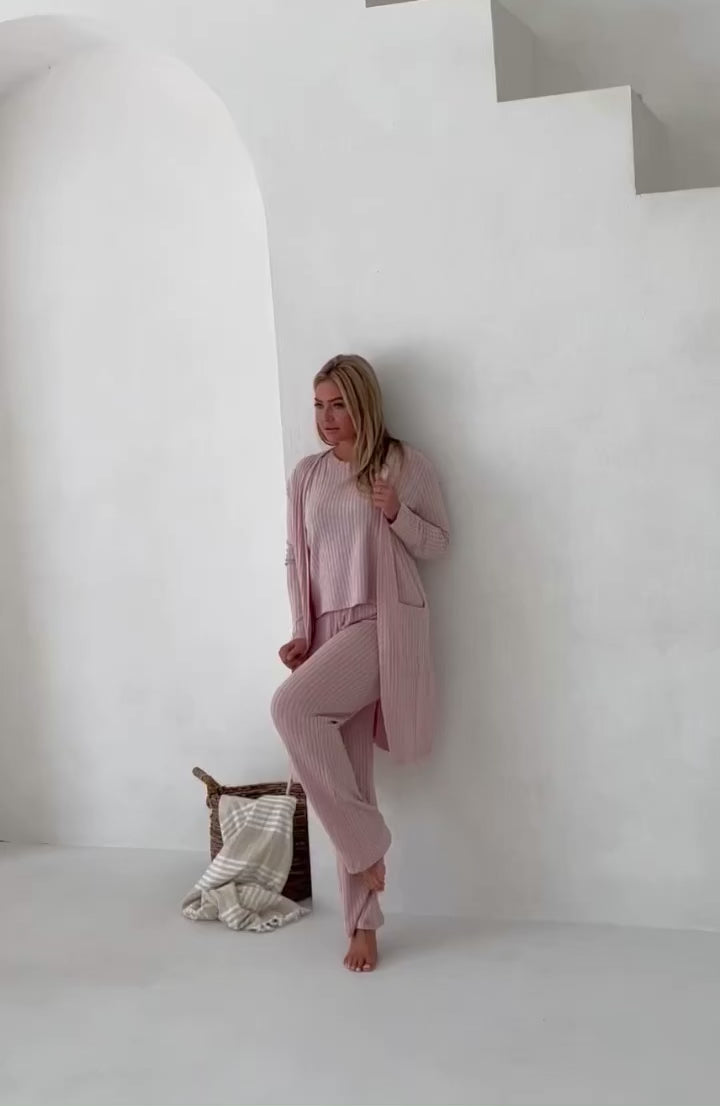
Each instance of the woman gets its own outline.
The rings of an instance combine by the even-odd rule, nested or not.
[[[370,972],[377,964],[376,930],[384,923],[377,896],[385,889],[385,859],[392,837],[377,806],[373,777],[374,742],[388,750],[395,761],[410,762],[429,752],[432,736],[433,687],[427,603],[414,560],[439,556],[448,546],[448,523],[436,476],[425,457],[389,435],[385,425],[380,387],[372,367],[360,356],[337,356],[326,364],[314,380],[316,425],[327,450],[301,460],[290,478],[288,492],[288,586],[293,619],[293,638],[280,649],[280,659],[293,673],[273,697],[273,719],[290,755],[294,771],[336,849],[349,948],[344,964],[354,972]]]

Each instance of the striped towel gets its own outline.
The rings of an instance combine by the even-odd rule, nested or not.
[[[218,808],[223,847],[182,903],[183,916],[195,920],[221,920],[231,929],[266,932],[294,922],[310,912],[281,895],[291,866],[293,851],[293,818],[297,801],[291,796],[263,796],[256,800],[222,794]]]

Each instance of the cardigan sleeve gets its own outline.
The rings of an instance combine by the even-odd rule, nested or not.
[[[297,469],[290,478],[287,488],[287,541],[285,562],[286,566],[287,586],[292,618],[292,638],[306,638],[306,631],[302,611],[302,596],[298,574],[295,550],[298,538],[294,531],[295,523],[294,499],[297,492]]]
[[[412,556],[418,559],[429,560],[441,556],[449,546],[449,523],[437,476],[429,462],[415,452],[408,462],[409,470],[406,480],[401,480],[398,492],[401,503],[399,513],[390,527]]]
[[[293,546],[288,541],[286,554],[287,586],[292,618],[292,638],[306,638],[304,622],[302,615],[301,595],[297,573],[297,568]]]

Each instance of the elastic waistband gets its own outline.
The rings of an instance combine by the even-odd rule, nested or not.
[[[316,624],[327,628],[332,627],[335,631],[362,621],[373,620],[377,618],[377,609],[375,604],[362,604],[350,608],[334,611],[326,612],[316,618]]]

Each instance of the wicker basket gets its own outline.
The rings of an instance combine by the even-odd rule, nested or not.
[[[293,858],[289,875],[283,894],[292,901],[299,902],[312,898],[312,891],[307,806],[306,794],[300,784],[293,783],[289,792],[295,799]],[[205,784],[207,790],[206,803],[210,811],[210,854],[213,859],[220,850],[223,844],[220,828],[218,805],[221,794],[256,799],[264,795],[285,795],[288,783],[284,782],[227,787],[220,785],[215,779],[198,767],[194,767],[193,774]]]

